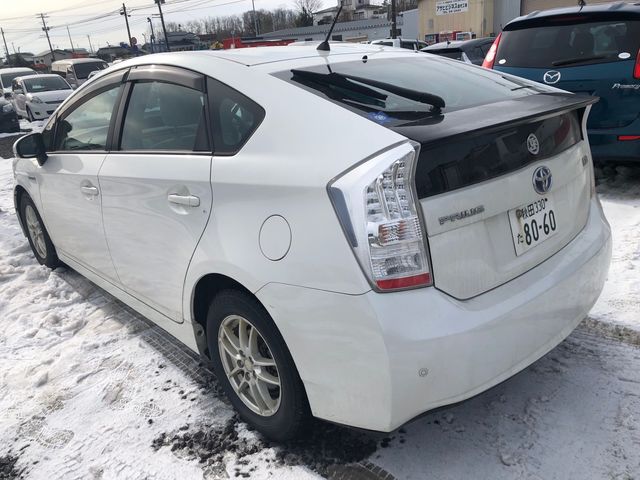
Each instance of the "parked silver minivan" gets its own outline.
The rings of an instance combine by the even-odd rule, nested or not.
[[[74,89],[77,88],[87,80],[91,72],[106,69],[109,65],[102,60],[94,58],[78,58],[74,59],[66,59],[53,62],[51,68],[51,72],[62,76]]]

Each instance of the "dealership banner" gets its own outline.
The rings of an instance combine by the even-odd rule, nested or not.
[[[445,15],[457,13],[464,12],[468,11],[469,4],[469,0],[438,0],[436,3],[436,15]]]

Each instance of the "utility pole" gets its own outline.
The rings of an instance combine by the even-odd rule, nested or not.
[[[51,45],[50,37],[49,36],[49,32],[50,28],[46,25],[45,19],[45,15],[41,12],[39,15],[42,21],[43,26],[42,30],[45,32],[48,43],[49,46],[52,59],[52,62],[55,61],[55,54],[53,49]]]
[[[128,37],[127,38],[127,43],[131,48],[131,36],[130,29],[128,21],[128,16],[125,4],[123,2],[122,7],[120,11],[120,15],[123,15],[125,19]]]
[[[87,35],[87,38],[89,43],[91,54],[95,53],[94,52],[91,42],[90,35]]]
[[[391,36],[393,39],[397,38],[397,15],[396,0],[391,0]]]
[[[252,0],[253,15],[254,25],[255,36],[257,37],[259,34],[258,25],[255,7],[255,0]]]
[[[161,4],[166,2],[164,1],[166,0],[154,0],[155,2],[158,6],[163,31],[167,52],[170,52],[170,50],[168,38],[164,20],[163,13],[161,8]]]
[[[154,44],[155,40],[155,36],[153,27],[153,23],[151,17],[147,17],[147,20],[150,26],[151,32],[151,38],[150,36],[151,43],[151,47],[152,53],[155,53],[155,48]]]
[[[10,53],[7,44],[4,32],[2,28],[0,28],[0,32],[2,33],[2,36],[4,44],[7,57],[7,62],[11,67]]]
[[[67,30],[71,46],[72,52],[75,52],[75,50],[71,37],[68,25],[67,28],[66,26]]]

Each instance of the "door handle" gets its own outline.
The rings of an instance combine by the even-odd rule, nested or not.
[[[95,196],[97,196],[99,192],[97,187],[93,186],[82,186],[81,188],[81,192],[86,195]]]
[[[173,204],[186,206],[193,207],[197,207],[200,205],[200,201],[199,197],[191,195],[168,194],[168,201]]]

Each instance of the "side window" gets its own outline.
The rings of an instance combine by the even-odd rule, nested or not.
[[[63,66],[62,68],[58,69],[54,72],[51,73],[56,73],[61,76],[61,77],[66,78],[66,71]]]
[[[215,153],[219,155],[232,155],[238,152],[254,132],[263,120],[265,113],[261,107],[247,97],[226,85],[209,78],[209,93],[213,107],[213,121],[214,145]]]
[[[124,119],[120,145],[121,150],[148,150],[205,151],[209,149],[202,146],[202,138],[206,139],[205,116],[205,93],[175,84],[154,81],[134,83]]]
[[[116,85],[90,98],[75,108],[57,123],[56,134],[55,150],[106,150],[107,136],[111,119],[121,86]]]

